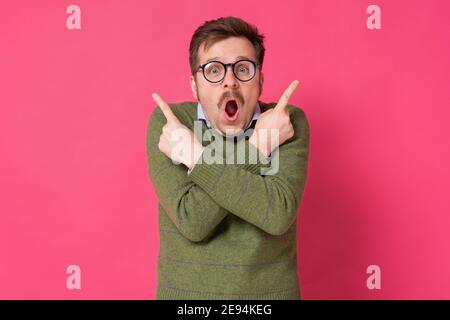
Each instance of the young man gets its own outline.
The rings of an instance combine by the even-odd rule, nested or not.
[[[196,101],[169,105],[156,93],[152,96],[158,106],[152,114],[147,130],[147,152],[150,177],[159,200],[159,220],[160,240],[157,299],[300,299],[299,279],[297,273],[296,219],[305,186],[309,151],[309,126],[304,111],[287,103],[298,83],[294,81],[283,94],[278,103],[264,103],[259,100],[264,80],[262,69],[264,54],[263,36],[255,28],[239,18],[228,17],[206,22],[194,32],[190,45],[191,89]]]

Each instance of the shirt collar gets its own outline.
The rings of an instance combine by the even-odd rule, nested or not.
[[[203,107],[200,102],[198,102],[197,107],[197,120],[205,120],[206,123],[209,128],[211,128],[211,125],[204,112]],[[244,130],[248,129],[251,125],[252,121],[257,120],[260,114],[261,114],[261,110],[258,102],[256,105],[256,107],[253,116],[251,120],[248,124],[246,128]]]

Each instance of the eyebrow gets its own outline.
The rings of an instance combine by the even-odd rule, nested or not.
[[[204,63],[207,63],[211,61],[220,61],[220,57],[212,57],[214,58],[210,58]],[[251,60],[253,60],[245,56],[239,56],[237,57],[236,58],[235,62],[242,59]]]

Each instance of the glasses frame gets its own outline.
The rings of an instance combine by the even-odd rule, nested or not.
[[[212,60],[214,61],[209,61],[206,63],[199,65],[197,72],[201,70],[203,75],[205,79],[206,80],[211,83],[218,83],[224,80],[226,76],[228,69],[229,65],[232,69],[233,75],[234,75],[236,79],[242,82],[247,82],[251,80],[255,77],[257,72],[256,72],[259,67],[258,63],[248,59],[241,59],[233,63],[230,63],[226,64],[220,61]],[[236,74],[234,69],[235,65],[243,61],[248,62],[249,62],[253,65],[255,69],[255,73],[254,74],[250,79],[246,80],[241,80]],[[216,81],[212,81],[207,78],[205,74],[205,67],[211,63],[218,63],[222,65],[223,66],[225,71],[223,76],[220,80]]]

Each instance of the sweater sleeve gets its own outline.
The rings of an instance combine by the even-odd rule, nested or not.
[[[241,165],[213,163],[208,164],[199,159],[189,176],[192,181],[202,188],[217,204],[246,221],[273,235],[280,235],[285,233],[291,226],[295,220],[298,208],[302,198],[307,176],[307,166],[309,154],[309,125],[305,114],[302,110],[289,105],[289,110],[294,129],[294,136],[276,149],[272,155],[271,166],[274,170],[270,174],[262,175],[257,172],[261,170],[261,164],[245,164]],[[206,148],[214,148],[214,144],[212,143]],[[255,147],[248,143],[249,150]],[[278,165],[272,164],[278,160]]]
[[[193,182],[186,173],[186,167],[181,164],[175,164],[159,150],[158,145],[161,132],[166,120],[159,108],[155,108],[150,119],[147,129],[147,154],[149,173],[151,179],[160,204],[180,233],[190,240],[196,242],[204,240],[225,217],[228,213],[225,209],[221,207],[200,187]]]

